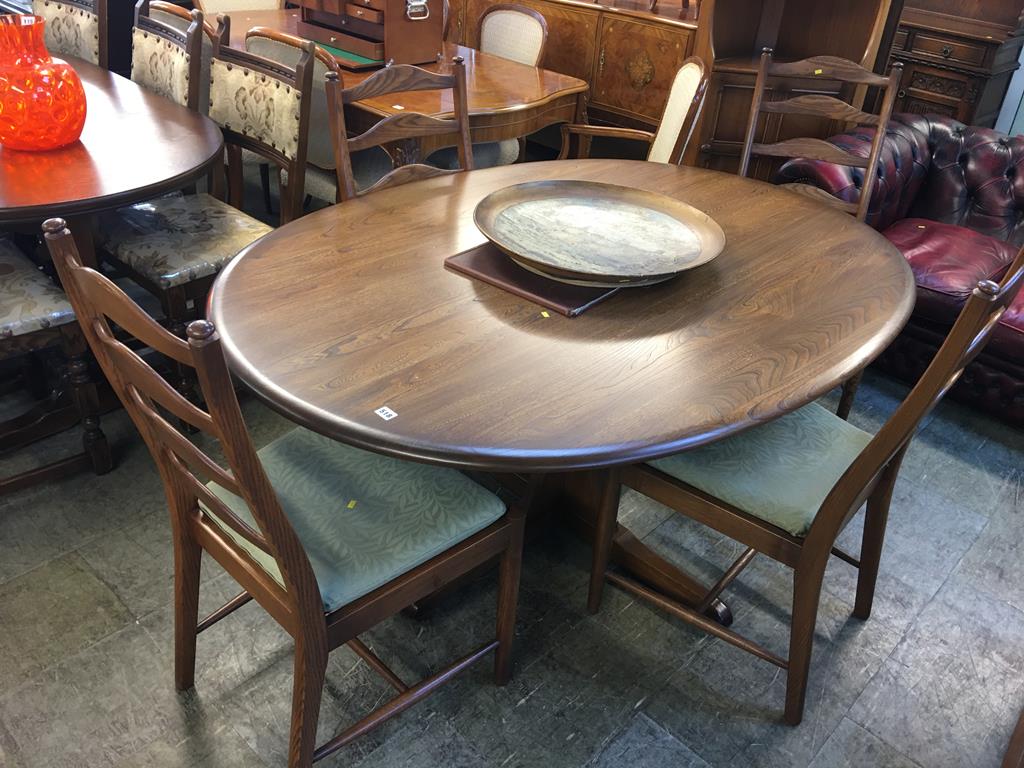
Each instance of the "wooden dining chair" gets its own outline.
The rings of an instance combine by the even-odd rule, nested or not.
[[[38,440],[54,435],[79,423],[83,430],[83,452],[0,479],[0,494],[12,492],[35,484],[55,481],[84,468],[92,468],[96,474],[104,474],[113,467],[106,438],[101,429],[96,383],[92,375],[85,342],[71,306],[61,289],[8,239],[0,237],[0,363],[27,357],[51,349],[58,349],[62,354],[64,368],[54,387],[39,386],[31,408],[0,423],[0,453],[10,453]]]
[[[473,150],[470,140],[465,68],[463,57],[454,57],[449,74],[434,73],[412,65],[393,65],[383,69],[351,88],[343,88],[337,73],[327,73],[328,110],[334,147],[339,200],[347,200],[369,192],[414,180],[450,174],[473,168]],[[370,184],[359,184],[353,168],[354,153],[385,145],[397,145],[400,152],[424,135],[457,135],[458,169],[442,169],[420,163],[407,164],[388,171]],[[344,107],[355,102],[394,93],[418,91],[423,90],[452,90],[453,118],[438,118],[413,112],[400,112],[383,119],[362,134],[349,138],[345,124]]]
[[[136,6],[132,37],[131,77],[133,82],[182,106],[198,111],[202,76],[202,42],[204,21],[201,11],[193,10],[189,15],[190,23],[185,30],[179,30],[178,25],[168,24],[151,16],[151,0],[139,0]]]
[[[785,721],[795,726],[802,720],[816,618],[824,573],[831,554],[859,569],[853,616],[864,620],[870,616],[893,487],[906,449],[920,423],[953,385],[981,349],[1024,280],[1024,248],[999,284],[987,280],[979,283],[928,369],[885,425],[873,437],[814,403],[766,424],[697,449],[614,471],[610,493],[605,494],[599,513],[595,539],[588,606],[593,613],[599,609],[605,579],[708,632],[787,671]],[[622,484],[736,540],[748,547],[696,608],[690,608],[626,576],[607,569]],[[788,657],[783,658],[764,647],[704,617],[703,612],[759,552],[793,569],[793,598]],[[860,554],[857,558],[835,547],[837,538],[865,502],[866,513]]]
[[[79,58],[104,68],[108,68],[108,27],[107,0],[32,0],[32,12],[45,20],[44,34],[46,47],[51,54]]]
[[[517,62],[532,67],[541,66],[547,43],[548,29],[546,20],[541,13],[524,5],[513,3],[498,3],[485,9],[480,17],[477,32],[478,48],[482,52]],[[475,167],[482,168],[512,164],[525,158],[526,137],[501,141],[473,144]],[[428,158],[427,162],[440,168],[451,169],[457,168],[458,157],[453,148],[449,147],[437,151]]]
[[[173,530],[175,573],[175,684],[180,691],[193,688],[197,635],[254,598],[295,640],[289,768],[305,768],[429,695],[459,672],[494,650],[496,683],[509,680],[522,547],[525,501],[504,500],[457,471],[365,452],[298,427],[256,452],[244,423],[218,334],[210,322],[196,321],[189,325],[187,342],[165,331],[104,276],[83,266],[64,220],[50,219],[43,226],[48,247],[96,357],[147,444],[163,480]],[[449,666],[413,685],[405,683],[357,637],[373,626],[496,558],[500,558],[496,636]],[[318,748],[314,744],[328,652],[346,644],[398,691],[396,696]],[[185,400],[124,343],[124,333],[197,371],[206,411]],[[238,596],[200,622],[197,615],[201,554],[206,551],[243,587]],[[226,468],[167,421],[176,416],[214,440],[225,457]]]
[[[689,57],[682,65],[675,76],[657,128],[655,133],[635,129],[577,124],[562,125],[562,144],[558,159],[565,159],[569,156],[572,136],[578,137],[577,157],[588,158],[591,139],[597,137],[623,139],[646,142],[649,146],[646,161],[679,164],[691,138],[704,104],[708,81],[705,65],[699,57]]]
[[[136,7],[136,19],[141,15],[171,27],[186,35],[193,22],[192,12],[177,4],[163,0],[140,0]],[[208,114],[210,86],[210,66],[216,33],[216,28],[210,24],[207,18],[202,18],[201,51],[200,55],[198,99],[196,109],[203,114]]]
[[[281,220],[283,224],[302,212],[303,184],[312,87],[313,43],[306,43],[301,58],[293,68],[229,47],[226,17],[220,17],[211,66],[209,115],[224,131],[228,160],[228,203],[209,193],[172,195],[123,208],[101,219],[101,240],[110,262],[159,299],[170,329],[183,338],[187,322],[203,313],[206,294],[220,269],[244,247],[273,229],[242,211],[242,149],[250,150],[288,174],[289,184],[282,192]],[[183,370],[178,389],[187,396],[195,385],[188,372]]]
[[[761,57],[740,162],[739,175],[748,176],[753,156],[787,159],[797,157],[818,160],[864,169],[857,200],[840,200],[816,186],[797,182],[781,186],[852,214],[860,221],[865,221],[877,176],[875,172],[902,75],[902,63],[894,64],[888,76],[878,75],[852,61],[832,56],[821,56],[790,63],[774,62],[772,48],[764,48]],[[788,115],[823,118],[851,125],[869,125],[877,127],[867,157],[852,154],[820,138],[793,138],[771,143],[756,142],[762,114],[783,116]],[[881,88],[883,97],[879,115],[873,115],[839,98],[824,94],[806,93],[780,100],[766,100],[770,79],[797,79],[840,84],[854,97],[868,87]],[[848,418],[862,375],[858,373],[844,384],[837,412],[844,419]]]

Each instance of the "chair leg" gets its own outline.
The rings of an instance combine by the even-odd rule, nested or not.
[[[787,724],[794,726],[799,725],[803,716],[815,628],[825,564],[827,560],[827,555],[821,564],[814,564],[803,569],[797,568],[794,572],[794,590],[785,709],[784,717]]]
[[[293,696],[288,768],[309,768],[312,764],[316,745],[315,741],[327,662],[327,654],[324,648],[315,648],[301,637],[296,640],[294,667]]]
[[[92,375],[88,357],[88,348],[76,324],[62,330],[65,352],[68,358],[68,379],[72,388],[74,401],[81,420],[83,431],[83,447],[96,475],[101,475],[110,471],[113,466],[109,445],[100,425],[99,405],[96,383]]]
[[[861,381],[863,374],[859,372],[842,384],[842,392],[839,404],[836,413],[842,420],[848,420],[856,395],[857,390]]]
[[[273,214],[272,205],[270,179],[270,165],[267,163],[260,163],[259,168],[260,178],[264,204],[266,213]]]
[[[512,656],[521,568],[525,515],[520,511],[514,512],[510,510],[511,533],[507,547],[501,559],[499,581],[499,590],[497,610],[497,635],[498,645],[495,657],[495,684],[501,686],[507,684],[511,677]]]
[[[605,580],[605,576],[608,566],[616,524],[621,491],[620,475],[617,469],[609,469],[605,474],[594,534],[592,561],[588,599],[588,612],[595,615],[600,608]]]
[[[866,620],[870,617],[889,511],[896,475],[896,471],[888,470],[887,475],[882,478],[867,502],[863,533],[855,604],[853,614],[857,619]]]
[[[199,593],[201,570],[201,547],[189,534],[176,525],[174,550],[175,568],[175,687],[180,691],[190,690],[194,685]]]
[[[176,336],[185,340],[187,324],[191,319],[185,294],[179,286],[167,290],[162,297],[169,330]],[[197,379],[194,369],[172,360],[171,371],[176,380],[173,382],[176,390],[188,401],[194,404],[197,402]],[[180,428],[187,433],[194,433],[197,429],[183,421],[179,421]]]

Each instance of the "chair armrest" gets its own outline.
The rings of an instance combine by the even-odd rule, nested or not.
[[[580,136],[620,138],[645,142],[649,144],[653,143],[655,137],[653,133],[640,130],[614,127],[594,126],[582,124],[563,124],[561,128],[562,136],[562,144],[558,159],[567,159],[569,152],[570,135],[575,134]],[[589,153],[589,141],[585,148],[581,142],[581,159]]]

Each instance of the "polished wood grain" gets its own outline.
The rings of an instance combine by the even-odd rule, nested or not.
[[[547,70],[531,67],[456,44],[444,43],[445,62],[461,56],[465,63],[472,138],[474,143],[519,138],[549,125],[577,120],[581,97],[587,93],[587,81]],[[452,93],[439,91],[420,91],[396,96],[363,99],[346,117],[347,127],[353,132],[363,132],[381,119],[407,110],[436,117],[451,117],[453,113]],[[232,46],[243,47],[245,31],[252,26],[262,26],[296,35],[297,11],[242,11],[231,16]],[[373,70],[365,72],[342,72],[342,87],[352,88],[373,75]],[[427,138],[421,142],[423,157],[446,142]],[[446,64],[425,65],[426,70],[441,72]]]
[[[222,150],[221,132],[211,120],[146,90],[127,79],[80,60],[68,59],[82,78],[89,110],[80,142],[61,149],[45,152],[16,152],[0,148],[0,224],[36,223],[55,213],[64,216],[90,214],[151,198],[182,188],[206,174],[219,158]]]
[[[214,284],[209,307],[234,372],[272,406],[302,424],[340,440],[388,454],[465,467],[543,471],[628,464],[705,443],[795,409],[859,371],[888,345],[907,319],[913,304],[914,280],[904,259],[882,236],[850,217],[769,185],[698,169],[631,161],[589,160],[524,164],[477,171],[406,185],[319,211],[278,230],[241,252]],[[443,269],[444,258],[485,242],[471,220],[476,204],[487,194],[515,183],[546,179],[607,180],[676,197],[711,215],[726,233],[726,248],[716,260],[660,286],[623,292],[577,318],[545,317],[537,305]],[[386,405],[399,416],[385,422],[373,412]]]
[[[509,682],[525,514],[537,482],[530,481],[522,498],[500,490],[508,511],[492,524],[361,597],[330,612],[325,612],[321,591],[306,552],[285,512],[256,452],[242,416],[215,326],[204,320],[190,323],[185,341],[159,325],[104,275],[83,265],[63,219],[49,219],[44,225],[46,242],[89,345],[150,450],[162,479],[171,519],[175,577],[175,686],[184,692],[195,684],[197,635],[255,599],[295,641],[289,768],[306,768],[431,694],[447,681],[491,651],[495,651],[494,679],[499,686]],[[407,685],[357,637],[397,612],[495,559],[501,560],[495,634],[479,648],[416,684]],[[329,651],[348,643],[400,693],[321,746],[316,746],[317,724]],[[195,370],[201,385],[205,409],[188,402],[122,341],[124,334]],[[244,588],[241,593],[203,620],[199,621],[200,560],[205,550]],[[224,466],[183,435],[167,418],[174,417],[207,434],[223,450]],[[275,578],[225,531],[225,526],[272,558],[281,577]],[[254,522],[243,520],[208,487],[211,482],[244,500]]]

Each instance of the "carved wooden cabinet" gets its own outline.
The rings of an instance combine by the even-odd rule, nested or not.
[[[903,62],[905,69],[894,111],[948,115],[968,124],[991,127],[995,122],[1014,71],[1018,68],[1018,59],[1024,40],[1020,10],[1023,3],[1019,1],[988,0],[983,4],[969,0],[917,0],[904,10],[892,49],[892,61]]]

